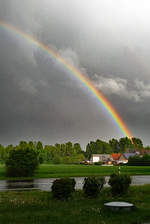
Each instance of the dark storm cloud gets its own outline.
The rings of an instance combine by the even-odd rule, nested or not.
[[[149,2],[145,0],[141,6],[141,1],[124,1],[117,0],[115,3],[110,0],[85,1],[55,0],[50,1],[46,0],[42,1],[32,0],[21,1],[17,0],[8,1],[0,0],[0,19],[8,22],[28,33],[34,36],[44,43],[54,48],[64,57],[85,73],[108,98],[122,116],[132,131],[135,136],[140,136],[147,144],[149,139],[150,125],[149,115],[150,111],[149,103],[150,97],[150,83],[149,79],[150,71],[148,64],[150,57],[149,53],[150,47],[149,41],[150,33],[148,29],[150,19],[148,11]],[[85,87],[80,83],[61,65],[42,51],[39,47],[33,45],[22,39],[18,36],[0,27],[0,100],[1,104],[0,129],[0,134],[1,142],[6,144],[19,141],[21,139],[40,139],[46,143],[64,142],[69,140],[74,141],[78,141],[83,144],[93,139],[100,138],[107,140],[112,137],[122,137],[120,131],[103,108]]]

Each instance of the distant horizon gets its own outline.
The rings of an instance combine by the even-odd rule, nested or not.
[[[54,143],[47,143],[49,142],[45,143],[44,141],[40,140],[36,139],[38,140],[32,139],[21,139],[20,141],[16,141],[15,143],[2,144],[0,141],[0,144],[6,147],[9,145],[13,145],[14,146],[18,145],[21,141],[30,142],[30,141],[34,142],[38,142],[38,141],[42,142],[43,146],[48,145],[56,146],[54,145],[57,144],[64,144],[68,142],[71,142],[74,146],[74,144],[79,143],[81,147],[84,152],[86,149],[87,144],[93,141],[95,142],[96,140],[100,140],[108,143],[110,142],[108,141],[112,139],[107,140],[102,139],[98,138],[100,139],[96,138],[98,139],[93,140],[95,139],[90,140],[86,143],[85,144],[81,144],[80,142],[76,141],[75,142],[71,141],[67,140],[69,141],[65,141],[59,142],[61,141],[57,141]],[[148,146],[150,146],[150,145],[146,144],[144,144],[143,140],[142,143],[143,141],[143,146],[144,148]],[[119,141],[120,138],[118,139],[114,137],[114,139],[117,139]],[[121,138],[126,138],[122,136]],[[139,137],[134,137],[137,138]],[[141,137],[140,139],[142,140]]]

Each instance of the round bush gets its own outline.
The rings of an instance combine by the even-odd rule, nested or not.
[[[105,183],[105,178],[103,177],[88,177],[84,179],[83,191],[84,191],[85,196],[90,197],[94,197],[98,196],[98,195],[103,187]]]
[[[127,175],[120,175],[112,174],[110,177],[109,182],[108,182],[111,187],[112,196],[113,195],[119,195],[123,194],[127,192],[131,183],[131,177]]]
[[[72,195],[72,194],[75,190],[75,183],[76,185],[75,179],[67,178],[60,178],[62,179],[57,179],[53,182],[52,187],[52,194],[54,198],[61,200],[69,199]]]
[[[35,171],[38,166],[39,163],[38,154],[35,150],[31,148],[30,149],[28,145],[27,146],[23,148],[19,147],[13,148],[10,152],[8,157],[6,161],[6,175],[10,177],[26,177],[33,176]]]

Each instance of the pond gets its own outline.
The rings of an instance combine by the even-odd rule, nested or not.
[[[57,178],[40,178],[42,179],[24,180],[13,181],[1,180],[0,183],[0,191],[17,190],[36,190],[36,189],[44,191],[50,191],[53,181]],[[145,175],[140,176],[132,176],[132,185],[139,185],[150,184],[150,175]],[[75,189],[82,189],[84,180],[84,177],[75,177],[76,183]],[[110,177],[106,176],[106,182],[105,187],[109,186],[108,183],[109,178]]]

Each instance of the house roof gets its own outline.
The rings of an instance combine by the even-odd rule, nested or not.
[[[113,152],[112,157],[114,160],[118,160],[120,158],[121,154],[119,153],[114,153]]]
[[[129,159],[129,157],[132,157],[136,155],[136,153],[124,153],[123,155],[127,158],[125,159]]]

